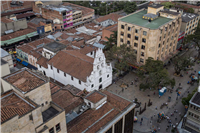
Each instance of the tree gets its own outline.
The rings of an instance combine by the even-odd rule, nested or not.
[[[174,66],[175,73],[178,75],[180,75],[181,71],[183,70],[188,66],[193,66],[194,64],[191,60],[190,58],[181,56],[177,56],[173,58],[172,61],[172,62]]]
[[[112,60],[116,59],[117,61],[115,65],[115,67],[119,69],[120,71],[120,75],[121,73],[121,71],[127,71],[129,67],[128,68],[129,64],[134,64],[136,60],[136,55],[133,48],[128,46],[126,45],[128,44],[122,44],[124,45],[120,45],[120,47],[118,47],[115,45],[109,50],[105,52],[106,58],[108,60]]]
[[[200,59],[200,28],[198,24],[197,27],[195,30],[194,34],[188,35],[187,36],[187,42],[190,42],[192,41],[196,44],[194,44],[197,50],[198,50],[198,54],[197,58]]]
[[[195,90],[193,90],[193,92],[187,95],[189,96],[182,98],[182,103],[185,107],[185,105],[189,105],[189,102],[193,96],[197,91],[198,88],[195,88]]]
[[[174,78],[173,78],[170,83],[170,86],[173,88],[174,87],[176,83]]]
[[[104,37],[109,41],[104,42],[105,46],[106,45],[104,49],[105,50],[110,50],[112,46],[117,44],[117,31],[113,31],[113,34],[110,35],[110,37]]]
[[[135,2],[131,2],[127,1],[125,5],[126,5],[124,9],[124,10],[127,14],[132,13],[137,9],[137,6]]]
[[[188,8],[184,10],[186,11],[184,12],[193,13],[194,13],[194,9],[192,8]]]
[[[175,80],[174,79],[170,79],[169,74],[167,70],[163,68],[163,62],[159,60],[155,60],[151,57],[149,57],[146,61],[145,65],[141,66],[137,72],[139,77],[140,76],[143,80],[144,82],[140,84],[140,89],[144,89],[143,90],[150,88],[153,90],[156,89],[161,86],[165,86],[174,84]]]
[[[174,5],[172,2],[163,2],[162,4],[164,7],[165,8],[169,9],[175,6]]]

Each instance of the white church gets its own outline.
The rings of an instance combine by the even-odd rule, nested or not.
[[[88,92],[95,90],[103,89],[110,85],[112,82],[112,67],[110,63],[108,64],[106,63],[106,59],[102,49],[99,48],[92,51],[81,49],[67,49],[65,48],[61,50],[60,51],[48,52],[42,55],[46,55],[46,56],[39,59],[37,63],[38,69],[38,70],[43,72],[43,74],[56,80],[60,82],[65,85],[69,84],[74,86],[82,90],[86,89]],[[43,47],[43,54],[47,48],[46,46],[44,49]],[[47,55],[52,58],[47,58],[46,59]],[[53,55],[48,55],[50,53]]]

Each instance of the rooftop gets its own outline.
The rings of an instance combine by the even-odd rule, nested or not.
[[[44,123],[55,116],[59,113],[59,111],[52,107],[49,108],[43,112],[42,113],[43,121]]]
[[[188,22],[197,17],[199,17],[199,15],[198,14],[190,13],[186,13],[184,12],[181,17],[182,17],[182,21],[184,22]]]
[[[25,99],[23,98],[13,91],[8,91],[10,92],[7,92],[1,95],[1,124],[12,118],[17,115],[20,116],[22,116],[33,110],[36,106],[36,105],[31,103]]]
[[[161,17],[161,16],[154,20],[150,22],[149,21],[142,18],[142,15],[143,17],[146,13],[147,15],[147,10],[142,10],[140,11],[139,11],[135,13],[129,15],[119,19],[121,21],[126,22],[132,24],[133,24],[147,28],[153,29],[157,29],[161,26],[171,21],[172,19],[164,17]]]
[[[98,22],[102,22],[106,20],[110,19],[116,22],[118,22],[118,18],[122,17],[123,16],[115,13],[111,13],[102,17],[97,18],[96,21]]]
[[[1,65],[7,64],[9,62],[7,62],[1,58]]]
[[[42,56],[37,60],[37,64],[38,64],[44,67],[44,68],[48,68],[48,64],[47,66],[48,59]]]
[[[152,4],[147,7],[158,8],[159,8],[163,6],[164,5],[156,4]]]
[[[94,91],[86,96],[85,99],[86,99],[92,102],[92,103],[96,103],[105,97],[107,96],[103,94],[95,90],[96,91]]]
[[[4,23],[9,23],[14,21],[11,19],[9,19],[5,17],[1,17],[1,22]]]
[[[30,20],[30,22],[35,24],[38,25],[41,23],[39,22],[43,22],[50,21],[52,20],[43,19],[45,18],[41,18],[35,17],[37,18],[32,18],[34,19]]]
[[[80,104],[81,106],[84,102],[83,99],[79,96],[77,96],[68,90],[75,87],[72,87],[74,86],[68,85],[66,86],[52,94],[52,101],[59,105],[61,107],[65,109],[65,113],[67,114],[71,112],[71,110],[72,110],[79,106]]]
[[[51,65],[52,65],[58,69],[76,78],[81,80],[82,81],[86,82],[86,77],[90,75],[93,69],[93,63],[94,59],[85,55],[80,53],[79,50],[65,50],[58,52],[54,57],[49,60],[48,64]]]
[[[107,96],[107,102],[104,104],[99,108],[95,110],[91,109],[89,109],[84,112],[68,123],[67,124],[67,131],[68,133],[81,132],[88,132],[88,133],[92,132],[96,132],[98,131],[107,124],[115,118],[118,114],[119,114],[126,110],[124,109],[132,105],[132,102],[131,102],[120,97],[112,93],[105,90],[102,90],[101,92],[102,94]]]
[[[167,9],[163,9],[165,10],[161,10],[160,12],[169,14],[174,15],[179,15],[181,13],[178,12],[170,11]]]
[[[191,100],[192,102],[193,103],[199,106],[200,108],[200,92],[197,92],[193,97]]]
[[[28,92],[45,83],[46,81],[26,68],[22,69],[14,73],[8,75],[2,78],[6,81],[17,88],[21,91],[24,92]]]
[[[8,52],[1,48],[1,58],[6,57],[4,56],[9,56],[10,54]]]
[[[32,12],[29,12],[27,13],[16,15],[16,18],[19,19],[28,17],[36,15]]]
[[[109,26],[103,29],[103,30],[116,31],[118,30],[118,24],[114,24],[114,25]]]
[[[51,42],[45,45],[44,44],[44,48],[51,51],[55,53],[67,47],[67,46],[58,42],[54,41],[55,42]]]

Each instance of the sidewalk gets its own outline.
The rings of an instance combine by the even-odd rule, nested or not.
[[[198,72],[199,69],[200,71],[200,65],[195,63],[194,70],[189,71],[189,72],[188,76],[185,71],[181,73],[185,76],[181,77],[177,77],[172,74],[174,74],[174,70],[173,65],[168,66],[168,69],[167,69],[169,73],[171,78],[175,78],[176,82],[176,84],[174,88],[173,93],[167,92],[160,98],[158,96],[158,92],[159,91],[155,90],[155,95],[153,94],[154,92],[148,89],[144,91],[140,91],[139,88],[139,83],[144,82],[144,81],[139,80],[138,84],[137,82],[137,87],[134,85],[130,85],[132,80],[133,82],[137,75],[131,72],[128,74],[123,78],[117,81],[116,84],[113,84],[106,89],[109,90],[115,93],[132,101],[136,98],[138,99],[138,102],[141,102],[141,108],[143,109],[145,104],[145,102],[147,106],[149,99],[150,99],[153,104],[150,107],[146,106],[146,110],[140,115],[137,112],[138,122],[134,124],[134,133],[138,133],[149,132],[151,131],[150,126],[154,126],[157,130],[156,119],[157,121],[157,115],[159,112],[163,112],[166,114],[170,113],[176,109],[179,111],[184,109],[183,105],[182,105],[181,101],[182,95],[187,96],[188,88],[191,93],[194,88],[195,88],[196,84],[193,86],[188,85],[187,83],[190,79],[189,74],[195,70]],[[180,95],[177,104],[176,101],[177,93],[175,90],[179,85],[180,82],[183,89],[180,89],[181,95],[181,97]],[[163,120],[159,126],[160,126],[161,130],[162,133],[167,131],[166,130],[167,122],[166,124]],[[123,83],[125,83],[129,84],[129,87],[123,91],[121,87],[119,86]],[[167,102],[169,108],[164,107],[163,109],[160,109],[161,104]],[[153,121],[152,125],[150,123],[151,116],[153,116]],[[140,125],[139,121],[140,122],[141,118],[143,118],[143,122],[141,126]],[[171,102],[168,102],[168,96],[171,96]],[[180,118],[178,118],[177,121],[173,121],[174,123],[179,122]],[[139,111],[139,108],[136,108],[134,112]],[[196,54],[197,51],[193,51],[193,54]],[[180,113],[183,115],[184,111]],[[188,54],[187,52],[184,56]],[[157,106],[157,110],[155,109]],[[175,117],[173,118],[171,119],[175,119]]]

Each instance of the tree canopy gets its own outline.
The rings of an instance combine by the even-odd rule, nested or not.
[[[162,4],[164,7],[165,8],[169,9],[175,6],[174,5],[172,2],[163,2]]]
[[[163,68],[163,62],[159,60],[155,60],[151,57],[149,57],[146,61],[145,65],[141,66],[137,72],[139,77],[140,76],[143,80],[144,82],[140,84],[140,89],[144,89],[143,90],[151,88],[152,90],[156,89],[161,86],[167,86],[169,85],[174,86],[175,82],[175,80],[174,79],[170,79],[169,74],[167,70]]]
[[[172,62],[174,66],[175,73],[178,75],[180,74],[182,70],[183,70],[188,66],[192,66],[195,64],[191,61],[190,57],[188,58],[189,57],[177,56],[173,58],[172,61]]]
[[[198,56],[197,56],[199,60],[200,58],[200,28],[198,24],[196,29],[195,27],[195,31],[194,34],[188,35],[186,36],[187,40],[187,42],[191,42],[191,41],[195,43],[196,44],[194,44],[196,48],[198,51]]]

